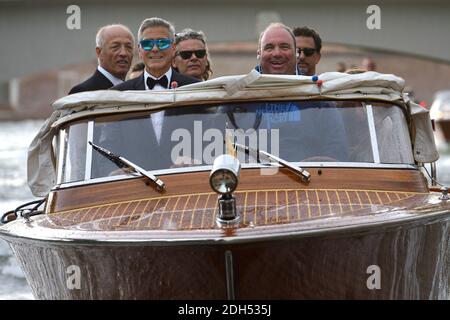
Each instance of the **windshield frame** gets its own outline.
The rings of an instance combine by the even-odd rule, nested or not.
[[[138,178],[141,175],[133,174],[120,174],[113,176],[108,176],[95,178],[91,178],[92,152],[92,148],[89,146],[88,141],[93,141],[95,120],[98,117],[106,116],[105,114],[101,114],[94,117],[86,118],[79,118],[72,122],[66,124],[59,130],[58,137],[57,181],[54,189],[83,185]],[[378,143],[376,135],[376,130],[373,115],[373,105],[377,103],[388,104],[400,108],[404,116],[408,130],[409,137],[411,141],[410,124],[410,118],[404,104],[400,104],[388,101],[369,99],[364,100],[360,99],[345,99],[330,99],[322,100],[316,99],[308,101],[349,101],[362,102],[366,108],[369,124],[369,130],[371,141],[374,162],[291,162],[304,168],[382,168],[405,169],[419,169],[416,163],[407,164],[403,163],[381,163],[378,151]],[[67,130],[70,126],[81,122],[87,122],[86,158],[84,180],[63,182],[63,166],[64,160],[67,155]],[[150,171],[155,175],[168,175],[184,173],[211,171],[212,165],[199,165],[197,166],[162,169]],[[242,168],[267,168],[267,165],[256,163],[242,163]],[[131,114],[147,114],[167,109],[168,108],[160,108],[154,110],[135,112]],[[118,116],[130,116],[130,112],[122,114],[114,114],[113,117]],[[259,102],[257,101],[236,101],[236,103],[249,102]],[[285,99],[279,99],[275,101],[281,101]],[[227,101],[227,104],[235,102]],[[188,107],[193,105],[185,105]]]

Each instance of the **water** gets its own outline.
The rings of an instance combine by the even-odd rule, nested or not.
[[[28,187],[26,181],[26,159],[28,146],[43,123],[43,121],[23,121],[19,122],[0,122],[0,214],[15,208],[21,204],[35,199]],[[24,275],[10,249],[6,242],[0,239],[0,300],[11,299],[33,299],[32,292],[26,281]]]
[[[31,141],[42,125],[43,121],[23,121],[19,122],[0,122],[0,214],[17,207],[21,204],[34,199],[26,183],[26,160],[27,148]],[[31,291],[20,268],[9,247],[3,240],[0,240],[0,300],[9,299],[33,299]],[[442,154],[438,164],[438,177],[440,181],[450,185],[450,147]]]

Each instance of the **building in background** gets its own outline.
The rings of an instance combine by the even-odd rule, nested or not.
[[[251,70],[256,63],[256,49],[259,32],[271,22],[279,21],[289,26],[306,25],[319,31],[324,42],[321,62],[318,66],[318,73],[335,70],[337,62],[343,62],[348,66],[360,66],[363,57],[370,56],[377,62],[377,72],[392,73],[402,77],[413,87],[416,98],[430,103],[435,91],[447,89],[450,72],[450,42],[445,41],[450,24],[447,14],[450,10],[450,3],[439,0],[429,0],[426,5],[401,3],[404,1],[386,0],[380,2],[381,18],[380,29],[368,29],[367,4],[351,1],[330,2],[325,5],[321,2],[314,1],[280,0],[256,5],[254,0],[229,1],[211,0],[198,0],[195,5],[179,0],[172,1],[170,6],[164,1],[131,0],[125,3],[115,0],[77,1],[80,12],[80,29],[68,29],[68,20],[72,15],[66,12],[71,3],[67,1],[38,0],[32,3],[16,0],[0,3],[0,39],[3,44],[0,48],[0,119],[43,118],[51,113],[50,103],[66,94],[73,85],[87,78],[96,62],[93,37],[100,26],[110,23],[125,23],[136,34],[139,23],[144,17],[159,16],[173,22],[178,31],[188,27],[203,30],[208,36],[208,43],[215,77],[233,74],[241,74]]]

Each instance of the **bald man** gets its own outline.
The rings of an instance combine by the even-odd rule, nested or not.
[[[259,65],[257,68],[262,74],[278,74],[293,75],[297,74],[296,65],[296,49],[295,38],[290,28],[280,23],[271,23],[260,35],[257,53],[257,57],[259,61]]]
[[[94,74],[88,79],[72,88],[69,93],[70,94],[86,91],[103,90],[111,88],[113,86],[123,83],[131,66],[134,48],[134,37],[128,27],[120,24],[106,25],[98,30],[96,37],[96,53],[98,61],[98,66]]]

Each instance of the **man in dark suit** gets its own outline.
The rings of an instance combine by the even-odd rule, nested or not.
[[[138,35],[139,47],[138,49],[140,58],[144,62],[145,66],[144,75],[127,81],[112,88],[114,90],[157,90],[170,89],[175,81],[177,87],[197,82],[199,82],[199,80],[179,73],[172,69],[171,65],[175,54],[175,46],[174,42],[175,36],[175,30],[173,25],[169,22],[161,18],[153,17],[154,18],[145,19],[141,24]]]
[[[124,82],[127,73],[130,68],[133,56],[134,46],[134,37],[130,30],[125,25],[116,24],[102,27],[97,33],[96,38],[96,53],[98,60],[98,66],[94,74],[88,79],[72,88],[69,93],[70,94],[87,91],[102,90],[108,89],[114,86]]]
[[[168,168],[172,166],[171,151],[176,141],[172,141],[172,133],[181,126],[192,132],[193,123],[182,122],[177,116],[177,110],[165,110],[152,113],[150,116],[129,121],[124,120],[110,124],[108,129],[103,130],[97,141],[103,146],[122,155],[126,158],[149,170]],[[139,45],[139,55],[145,66],[144,73],[140,76],[113,87],[110,89],[119,91],[132,90],[164,90],[201,81],[200,80],[183,75],[173,70],[171,66],[175,51],[174,39],[175,31],[171,23],[163,19],[155,17],[144,20],[140,26],[138,35]],[[103,176],[107,171],[107,163],[96,166],[102,169],[97,176]]]

